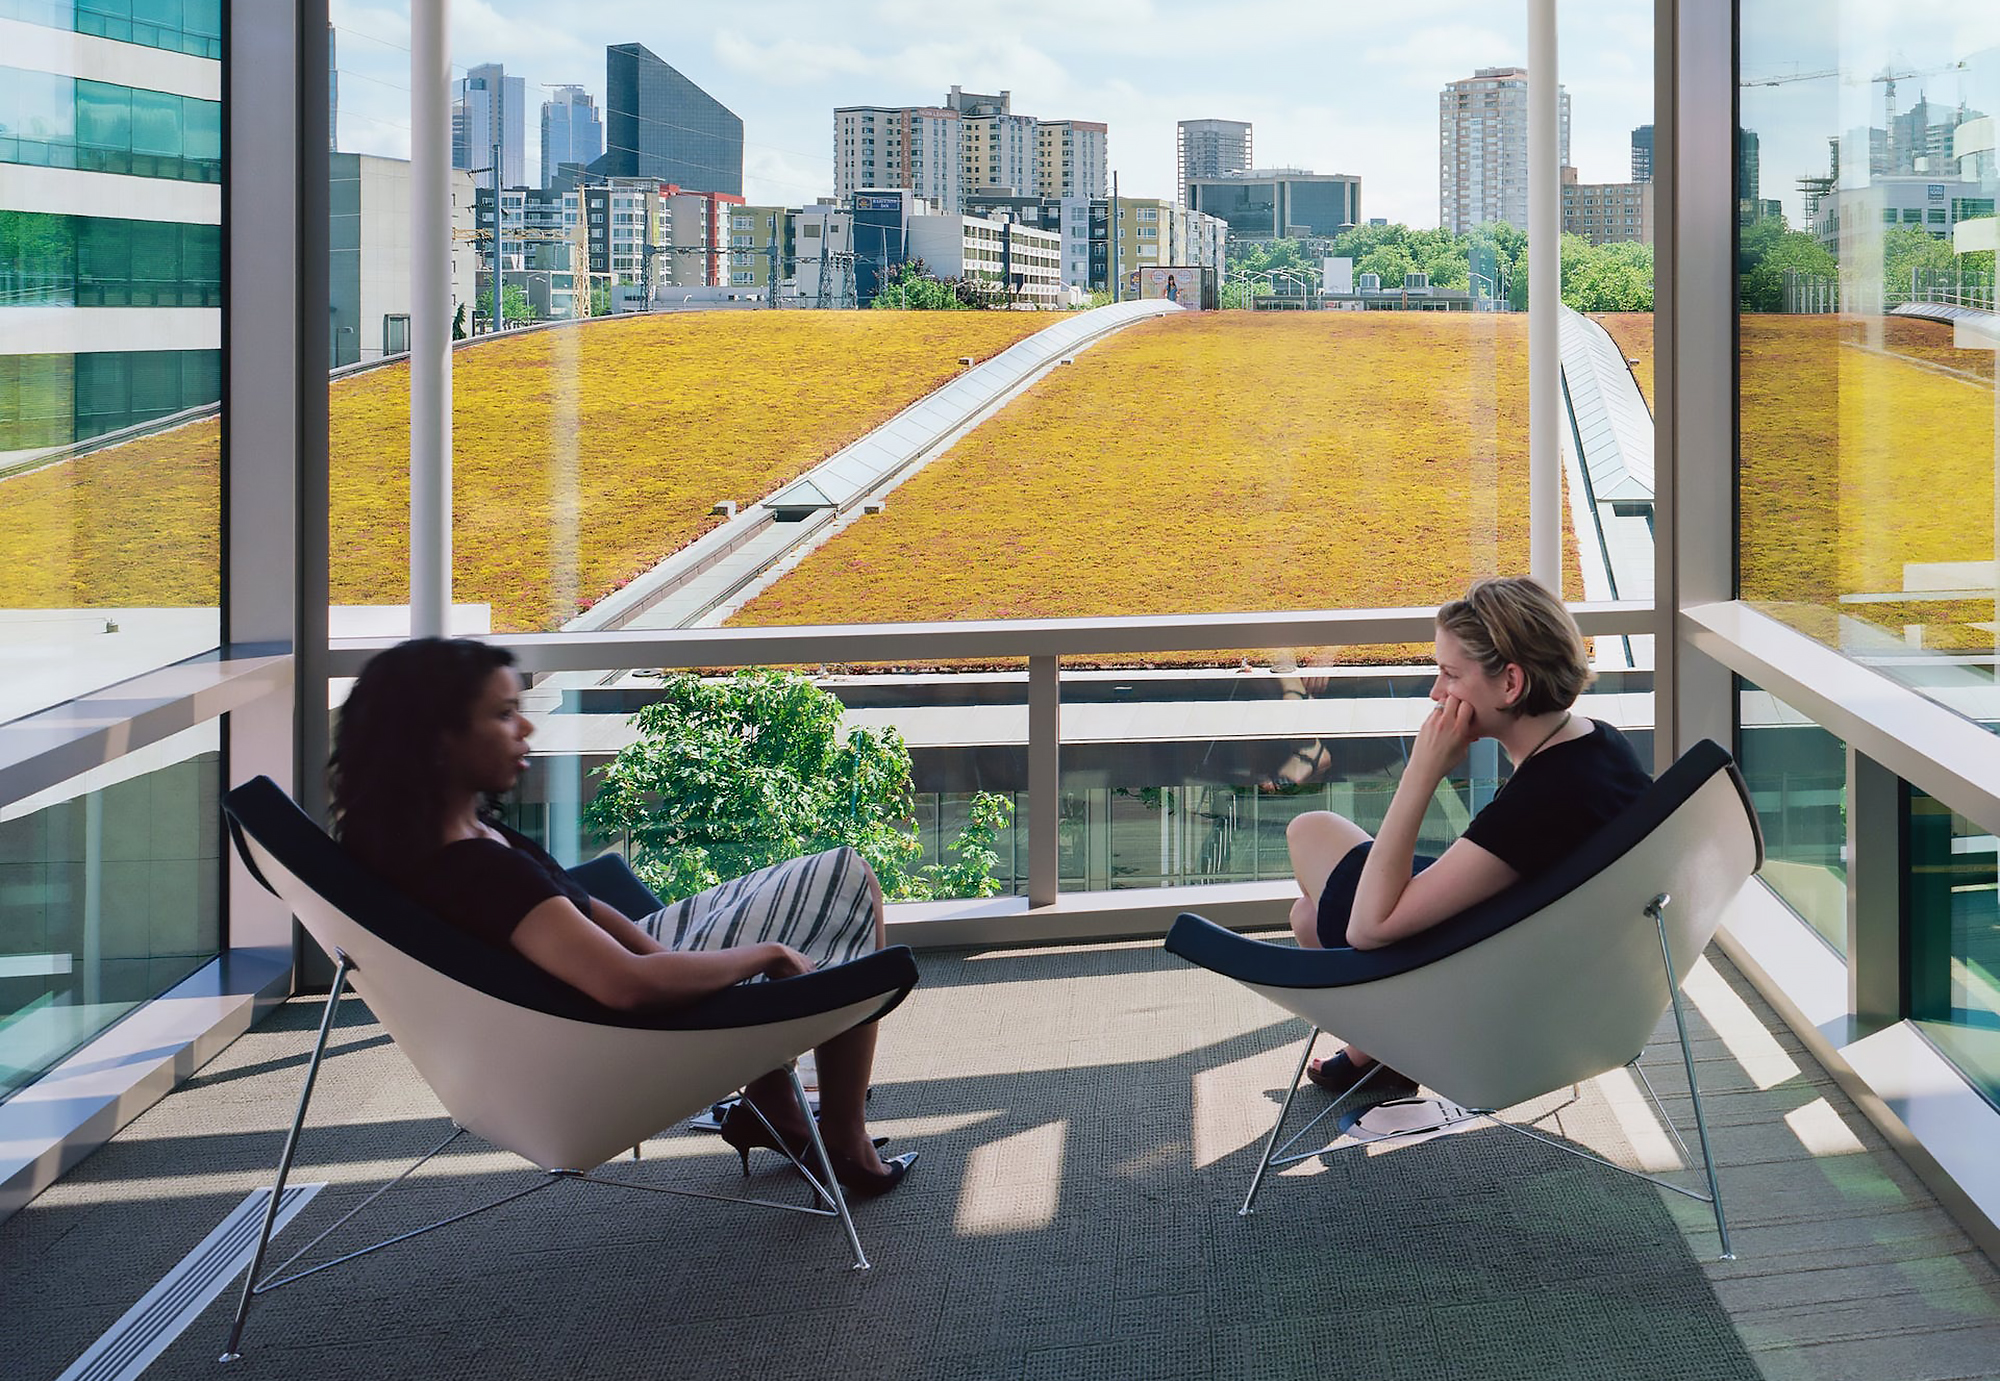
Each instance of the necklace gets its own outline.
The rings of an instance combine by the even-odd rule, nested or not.
[[[1572,712],[1566,710],[1561,720],[1526,754],[1515,764],[1514,771],[1495,793],[1496,797],[1510,785],[1521,767],[1526,761],[1534,756],[1565,728],[1572,718]]]

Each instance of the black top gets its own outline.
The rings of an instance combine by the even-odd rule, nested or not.
[[[590,894],[568,874],[557,861],[527,837],[502,825],[495,825],[509,843],[483,838],[454,841],[435,852],[412,878],[407,889],[415,900],[444,920],[494,946],[508,949],[516,925],[536,906],[553,897],[566,897],[588,916],[590,909]]]
[[[1473,819],[1462,836],[1489,851],[1525,879],[1539,875],[1565,858],[1646,792],[1653,783],[1623,733],[1601,721],[1592,721],[1593,732],[1531,753],[1497,794]]]

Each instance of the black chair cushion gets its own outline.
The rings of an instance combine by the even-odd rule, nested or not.
[[[614,853],[607,853],[568,869],[569,876],[581,884],[592,897],[609,905],[630,919],[637,920],[661,909],[663,903],[641,880],[622,856]]]
[[[1406,939],[1374,950],[1306,949],[1248,940],[1193,913],[1181,913],[1165,938],[1166,950],[1239,981],[1270,987],[1296,989],[1348,986],[1415,970],[1471,947],[1552,905],[1619,859],[1654,831],[1718,772],[1727,771],[1740,796],[1755,839],[1757,868],[1764,862],[1763,842],[1747,789],[1728,752],[1706,738],[1685,752],[1641,797],[1559,865]]]
[[[586,1023],[654,1030],[708,1030],[768,1024],[817,1014],[878,997],[884,1002],[873,1020],[894,1009],[918,980],[914,957],[908,946],[891,946],[837,966],[786,979],[733,986],[689,1004],[663,1011],[623,1011],[605,1006],[559,980],[515,952],[486,945],[429,913],[357,864],[268,777],[259,777],[229,792],[224,799],[225,816],[244,858],[243,835],[253,837],[309,888],[361,926],[425,966],[492,997],[531,1010]],[[276,893],[260,874],[256,880]],[[630,885],[646,892],[635,877]]]

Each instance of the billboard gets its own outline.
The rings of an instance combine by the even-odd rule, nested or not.
[[[1164,299],[1176,302],[1187,310],[1201,310],[1203,306],[1202,269],[1198,266],[1160,266],[1142,268],[1135,271],[1139,299],[1144,300]]]

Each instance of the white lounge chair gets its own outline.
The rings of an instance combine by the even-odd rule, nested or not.
[[[1313,1028],[1240,1212],[1250,1213],[1267,1170],[1325,1153],[1331,1146],[1290,1153],[1320,1117],[1281,1146],[1279,1138],[1320,1030],[1330,1031],[1450,1101],[1424,1132],[1508,1107],[1629,1064],[1651,1090],[1636,1062],[1665,1010],[1674,1011],[1706,1171],[1706,1194],[1644,1174],[1649,1180],[1712,1205],[1724,1258],[1732,1256],[1678,988],[1713,935],[1727,907],[1763,863],[1762,837],[1742,779],[1726,751],[1705,739],[1681,757],[1640,799],[1558,867],[1407,940],[1374,951],[1302,949],[1241,937],[1192,914],[1181,914],[1166,937],[1167,950],[1240,982],[1306,1020]],[[1636,1172],[1511,1123],[1502,1125],[1630,1174]]]
[[[895,1008],[918,980],[909,948],[892,946],[848,963],[779,981],[740,985],[670,1011],[634,1013],[605,1008],[509,950],[496,949],[433,917],[358,866],[269,779],[260,777],[228,793],[224,809],[237,846],[260,882],[289,904],[302,926],[337,963],[332,986],[223,1361],[234,1359],[252,1299],[294,1280],[569,1179],[706,1198],[726,1196],[590,1175],[594,1168],[775,1069],[788,1068],[799,1054]],[[442,1102],[455,1128],[420,1164],[468,1131],[548,1172],[531,1187],[324,1263],[284,1273],[353,1213],[331,1226],[266,1277],[259,1275],[337,1004],[350,983]],[[813,1205],[728,1199],[839,1218],[860,1270],[868,1266],[837,1179],[796,1162],[817,1196]],[[576,870],[586,888],[621,908],[655,901],[623,864],[598,861]],[[795,1068],[791,1079],[822,1169],[828,1163]]]

